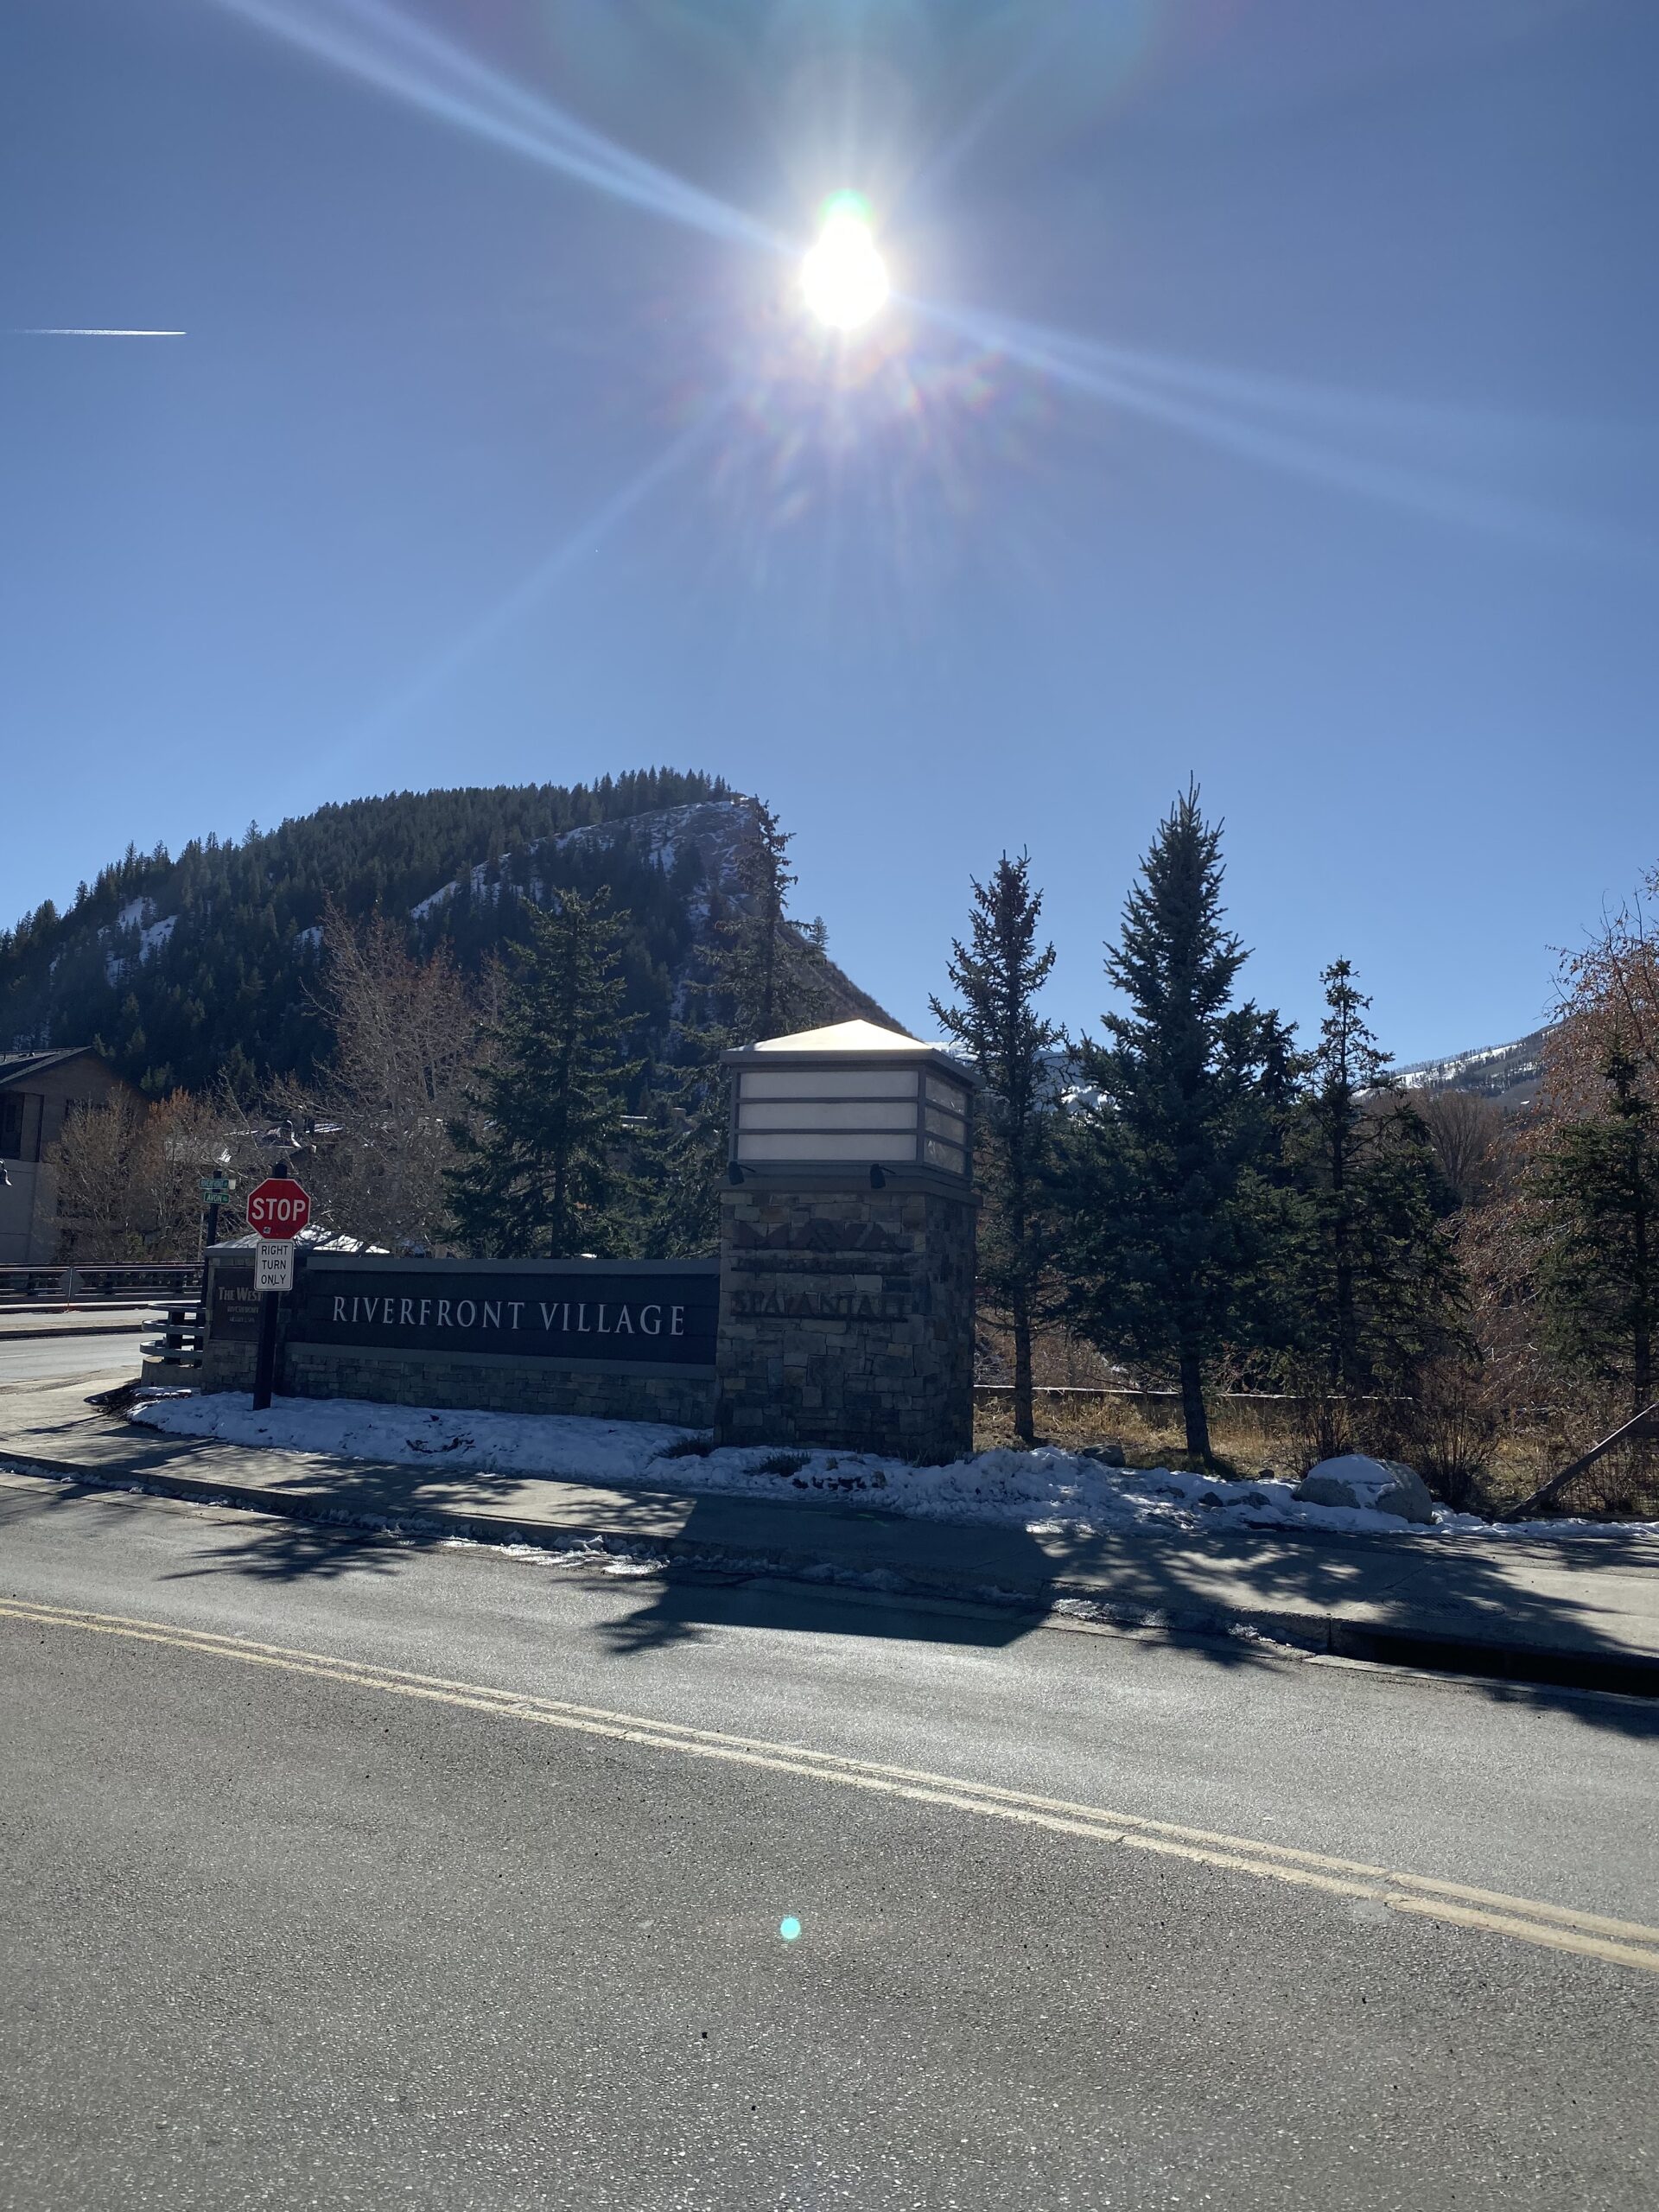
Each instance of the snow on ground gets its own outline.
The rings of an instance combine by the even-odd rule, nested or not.
[[[921,1467],[872,1454],[747,1446],[688,1452],[696,1433],[665,1425],[396,1407],[350,1400],[285,1400],[257,1414],[247,1394],[177,1394],[135,1405],[133,1417],[165,1433],[274,1449],[505,1475],[824,1504],[852,1503],[910,1518],[1084,1532],[1139,1526],[1175,1530],[1270,1529],[1404,1536],[1562,1538],[1587,1534],[1656,1534],[1651,1525],[1558,1521],[1499,1525],[1440,1508],[1427,1529],[1372,1510],[1321,1507],[1297,1501],[1289,1484],[1274,1478],[1229,1483],[1167,1470],[1117,1470],[1057,1448],[993,1449],[945,1466]]]

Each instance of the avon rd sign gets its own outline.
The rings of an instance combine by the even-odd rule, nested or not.
[[[247,1198],[246,1213],[249,1226],[263,1238],[275,1240],[291,1239],[309,1223],[310,1202],[308,1195],[293,1179],[268,1178],[255,1187]]]

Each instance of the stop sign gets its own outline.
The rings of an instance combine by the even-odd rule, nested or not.
[[[310,1198],[297,1182],[291,1179],[268,1178],[255,1187],[245,1202],[248,1224],[262,1236],[270,1239],[291,1239],[308,1224],[310,1214]]]

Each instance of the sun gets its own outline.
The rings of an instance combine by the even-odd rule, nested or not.
[[[801,273],[802,290],[809,309],[822,323],[836,330],[851,331],[868,321],[887,300],[890,287],[887,266],[874,242],[868,205],[855,193],[841,191],[823,205],[819,238],[804,257]]]

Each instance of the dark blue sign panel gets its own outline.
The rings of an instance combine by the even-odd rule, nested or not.
[[[718,1270],[594,1270],[550,1266],[547,1271],[416,1264],[305,1267],[292,1294],[287,1338],[289,1344],[372,1347],[416,1353],[480,1352],[577,1360],[585,1363],[714,1365],[718,1302]]]

